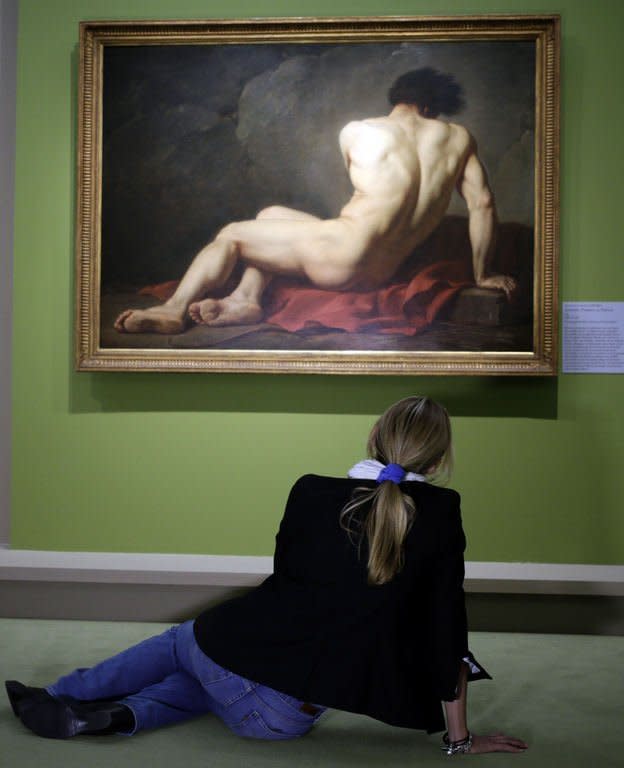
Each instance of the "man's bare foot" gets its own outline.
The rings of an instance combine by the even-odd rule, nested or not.
[[[121,313],[115,321],[114,326],[117,331],[123,333],[152,333],[173,334],[182,333],[185,325],[183,312],[171,308],[164,305],[160,305],[143,310],[139,309],[128,309]]]
[[[189,308],[189,314],[194,323],[212,326],[218,326],[252,324],[260,322],[263,317],[262,308],[256,303],[238,300],[230,296],[220,299],[205,299],[201,301],[192,303]]]

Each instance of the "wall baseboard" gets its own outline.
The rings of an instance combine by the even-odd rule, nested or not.
[[[272,557],[116,553],[54,552],[0,549],[0,617],[16,618],[145,621],[174,622],[193,617],[211,605],[241,594],[261,582],[272,570]],[[467,605],[471,629],[485,631],[541,632],[624,635],[624,567],[562,564],[467,562],[466,568]]]
[[[149,584],[196,586],[250,587],[257,584],[272,572],[272,557],[255,556],[207,555],[150,553],[61,552],[53,551],[0,549],[0,580],[100,583]],[[466,591],[484,593],[560,594],[624,596],[624,565],[610,565],[482,562],[466,562]]]

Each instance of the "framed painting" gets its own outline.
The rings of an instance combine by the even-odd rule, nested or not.
[[[559,19],[555,16],[489,16],[471,17],[270,19],[189,21],[83,22],[80,31],[77,222],[76,363],[78,370],[271,372],[275,373],[552,375],[557,373],[558,156],[559,150]]]

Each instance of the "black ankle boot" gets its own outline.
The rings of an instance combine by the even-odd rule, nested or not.
[[[8,698],[15,716],[19,718],[19,706],[21,701],[25,699],[45,698],[49,695],[44,688],[39,688],[27,686],[17,681],[5,681],[5,686]]]
[[[58,698],[68,705],[77,717],[84,719],[87,723],[87,729],[80,731],[81,735],[107,735],[132,732],[136,726],[136,722],[133,712],[126,706],[118,702],[110,700],[79,700],[62,696]],[[104,725],[104,717],[108,718],[108,724]]]
[[[7,690],[13,709],[27,728],[38,735],[47,738],[66,739],[78,735],[107,735],[121,732],[130,733],[135,728],[135,719],[131,709],[117,702],[105,701],[81,701],[68,697],[55,698],[43,689],[30,688],[11,680],[11,685],[7,684]]]

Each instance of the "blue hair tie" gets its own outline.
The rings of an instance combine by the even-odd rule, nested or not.
[[[405,470],[401,465],[394,463],[390,463],[381,470],[376,480],[378,484],[388,480],[396,484],[402,482],[406,474]]]

